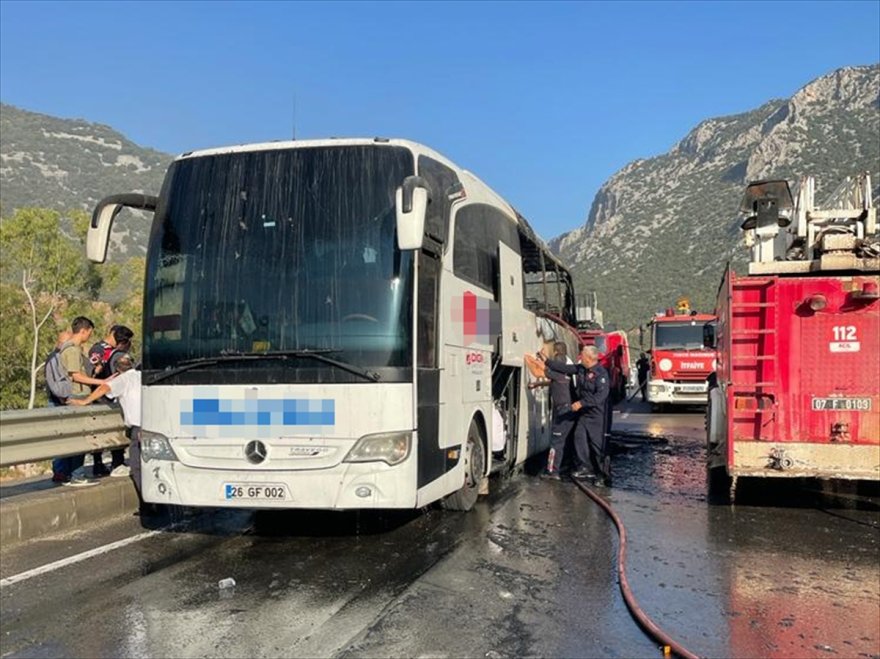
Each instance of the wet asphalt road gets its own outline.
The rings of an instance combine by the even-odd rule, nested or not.
[[[661,652],[630,618],[618,590],[616,572],[617,536],[606,514],[571,484],[544,482],[526,474],[492,481],[492,494],[466,515],[434,510],[388,514],[302,512],[254,516],[248,513],[220,512],[185,518],[177,529],[144,537],[123,547],[0,589],[0,655],[19,657],[91,656],[98,657],[402,656],[425,657],[655,657]],[[641,405],[629,405],[615,420],[614,488],[605,493],[628,528],[629,582],[643,609],[676,640],[703,656],[850,657],[880,655],[880,497],[846,487],[837,495],[816,495],[807,484],[746,489],[735,508],[707,505],[702,458],[703,420],[699,411],[651,416]],[[134,518],[110,521],[100,528],[3,550],[0,573],[3,578],[143,532]],[[217,582],[231,576],[236,588],[221,592]]]

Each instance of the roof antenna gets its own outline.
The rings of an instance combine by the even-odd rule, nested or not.
[[[297,100],[296,93],[294,90],[293,97],[292,120],[292,138],[295,142],[296,138],[296,108]]]

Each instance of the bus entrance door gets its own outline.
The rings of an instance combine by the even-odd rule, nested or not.
[[[512,249],[503,243],[499,243],[499,300],[501,311],[501,333],[500,348],[502,364],[512,366],[522,366],[524,352],[535,349],[528,344],[528,327],[527,316],[523,308],[523,282],[521,257]]]

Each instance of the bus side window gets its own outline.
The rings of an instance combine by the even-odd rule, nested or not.
[[[524,287],[524,307],[530,311],[548,313],[559,316],[567,320],[571,318],[572,300],[570,276],[568,272],[558,266],[557,262],[533,235],[529,235],[530,228],[526,227],[527,231],[520,230],[519,235],[523,267]]]
[[[439,282],[441,270],[441,260],[424,252],[418,254],[419,262],[418,294],[417,329],[417,366],[421,368],[437,368],[437,331],[439,308],[438,304]]]
[[[536,312],[545,311],[546,302],[544,298],[543,273],[539,248],[528,236],[521,232],[519,236],[523,266],[523,281],[524,307],[531,311]]]
[[[445,246],[448,239],[450,213],[452,202],[449,197],[449,191],[461,182],[453,170],[427,156],[420,156],[418,160],[419,175],[425,178],[429,184],[431,195],[431,200],[428,206],[425,224],[425,233]]]
[[[491,292],[495,300],[499,301],[499,279],[498,246],[504,244],[519,252],[519,247],[516,227],[513,220],[494,207],[483,204],[473,204],[460,208],[455,216],[455,224],[453,258],[453,270],[455,275]]]

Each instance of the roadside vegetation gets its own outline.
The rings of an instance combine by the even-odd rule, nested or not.
[[[0,326],[0,410],[27,409],[47,405],[42,365],[62,330],[67,329],[75,316],[85,315],[96,323],[94,340],[100,340],[111,324],[122,323],[135,330],[134,351],[138,354],[140,341],[145,258],[139,255],[118,263],[110,263],[97,267],[85,258],[85,239],[89,218],[83,210],[75,210],[65,213],[43,208],[20,208],[8,215],[0,214],[0,318],[4,319]]]

